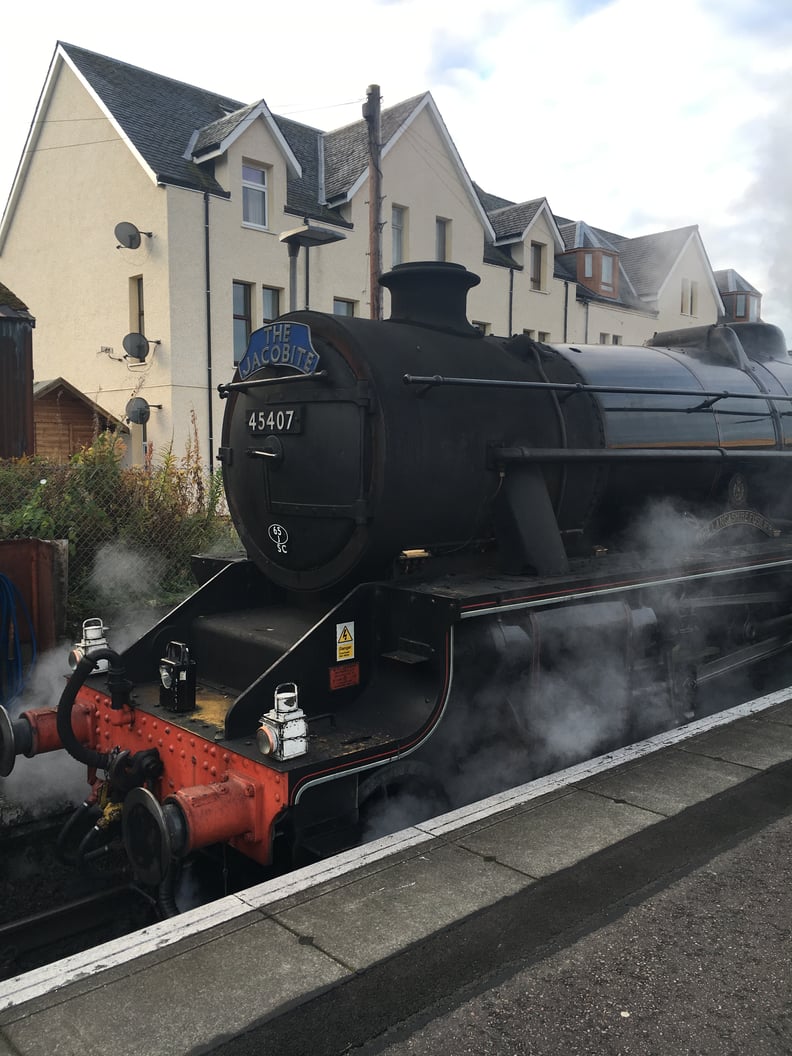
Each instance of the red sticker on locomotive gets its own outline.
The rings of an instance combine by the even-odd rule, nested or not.
[[[329,668],[329,689],[334,690],[355,686],[360,684],[360,667],[358,662],[348,664],[343,664]]]

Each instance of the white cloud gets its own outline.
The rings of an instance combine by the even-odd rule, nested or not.
[[[698,223],[714,267],[734,267],[765,292],[765,316],[792,333],[789,282],[778,279],[792,227],[788,185],[780,173],[789,171],[792,12],[773,0],[667,0],[661,5],[639,0],[504,0],[461,10],[457,0],[349,0],[342,19],[328,18],[326,2],[301,0],[227,20],[188,17],[183,7],[140,0],[124,24],[108,25],[105,5],[92,0],[65,6],[42,0],[12,7],[4,19],[5,40],[12,42],[0,71],[5,150],[0,165],[0,198],[7,194],[57,38],[250,102],[263,96],[275,111],[329,129],[358,119],[367,84],[379,83],[385,106],[430,89],[471,176],[491,192],[520,200],[545,195],[556,212],[630,235]]]

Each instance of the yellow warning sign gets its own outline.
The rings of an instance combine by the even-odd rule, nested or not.
[[[337,661],[354,659],[355,655],[355,628],[354,621],[336,624],[337,656]]]

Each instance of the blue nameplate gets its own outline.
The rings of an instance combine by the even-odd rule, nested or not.
[[[314,373],[319,365],[319,355],[312,346],[310,329],[306,324],[284,322],[269,324],[257,330],[251,334],[246,352],[238,366],[240,378],[244,380],[259,369],[270,366],[283,366],[306,375]]]

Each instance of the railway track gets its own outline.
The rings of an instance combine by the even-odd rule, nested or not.
[[[81,951],[142,926],[155,918],[152,901],[133,885],[120,885],[90,894],[0,925],[0,979],[5,979]]]

